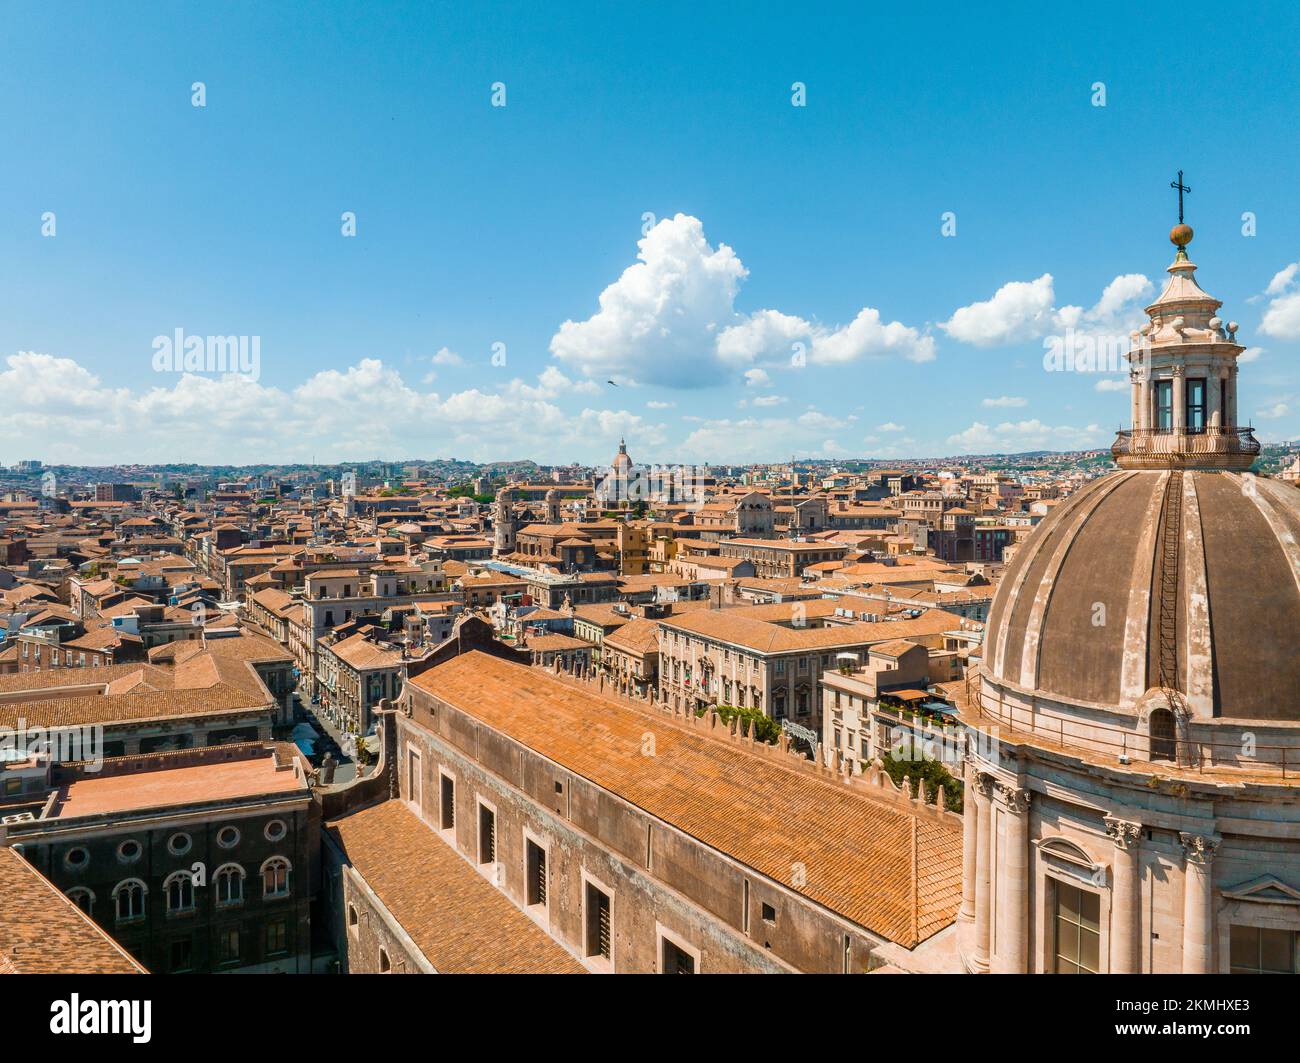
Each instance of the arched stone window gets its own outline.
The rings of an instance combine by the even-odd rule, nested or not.
[[[290,891],[289,880],[291,865],[287,859],[277,856],[269,859],[261,866],[261,873],[264,898],[274,898],[288,896]]]
[[[145,907],[147,888],[140,879],[129,879],[118,884],[114,889],[113,894],[117,922],[127,922],[143,919],[145,915]]]
[[[85,887],[77,887],[68,891],[67,896],[81,911],[88,915],[92,915],[95,898],[94,892]]]
[[[244,899],[244,886],[245,872],[242,866],[235,864],[225,864],[218,868],[214,876],[216,891],[216,898],[218,906],[229,906],[241,904]]]
[[[187,870],[175,872],[168,876],[164,883],[166,895],[167,911],[172,914],[190,912],[195,909],[195,897],[193,874]]]

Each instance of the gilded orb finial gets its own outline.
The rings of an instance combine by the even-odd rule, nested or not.
[[[1174,244],[1181,250],[1185,249],[1186,245],[1192,241],[1194,233],[1190,226],[1180,222],[1178,225],[1174,226],[1170,233],[1170,240]]]

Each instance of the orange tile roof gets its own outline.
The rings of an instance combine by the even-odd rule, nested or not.
[[[568,684],[533,669],[475,651],[458,656],[419,675],[411,683],[693,837],[790,888],[796,867],[802,866],[805,884],[796,890],[878,935],[910,948],[952,923],[961,897],[961,833],[956,825],[916,814],[795,767],[786,767],[729,742],[717,741]],[[643,756],[645,732],[655,734],[655,756]]]
[[[147,972],[14,849],[0,847],[0,973],[35,974],[138,974]]]
[[[299,791],[304,798],[309,797],[309,789],[290,767],[277,767],[275,758],[269,752],[266,756],[240,760],[220,761],[116,775],[85,776],[60,787],[49,817],[61,819],[116,813],[199,802],[210,802],[288,793]]]
[[[439,973],[583,973],[585,968],[398,801],[389,800],[327,824],[328,831],[348,860]]]

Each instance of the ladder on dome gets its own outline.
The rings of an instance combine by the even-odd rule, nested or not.
[[[1159,633],[1159,685],[1166,696],[1175,721],[1176,764],[1185,765],[1190,762],[1191,747],[1187,740],[1188,711],[1179,684],[1177,649],[1178,611],[1182,528],[1181,524],[1184,471],[1175,469],[1170,471],[1165,488],[1163,507],[1164,514],[1160,561],[1158,629]]]

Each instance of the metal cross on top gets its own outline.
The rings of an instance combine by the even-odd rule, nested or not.
[[[1192,191],[1190,187],[1183,184],[1183,171],[1179,170],[1177,181],[1170,183],[1170,187],[1178,190],[1178,218],[1180,225],[1184,220],[1184,214],[1183,199],[1184,193],[1189,193]]]

